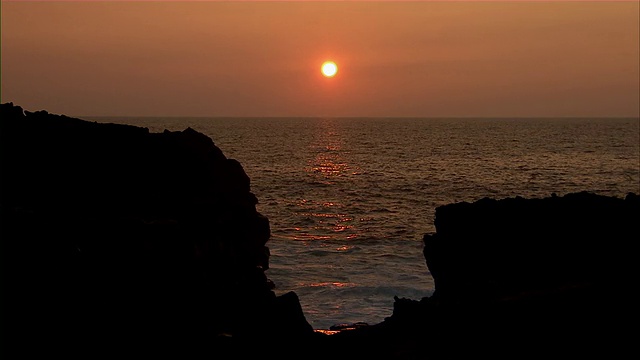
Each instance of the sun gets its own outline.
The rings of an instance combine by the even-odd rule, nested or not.
[[[338,68],[335,62],[331,61],[325,61],[322,65],[321,70],[322,74],[326,77],[332,77],[336,75]]]

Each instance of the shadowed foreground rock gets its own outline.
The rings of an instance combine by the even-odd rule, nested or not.
[[[9,103],[1,105],[0,145],[2,190],[2,314],[3,352],[56,354],[56,349],[65,352],[127,351],[162,352],[172,349],[196,349],[208,351],[213,339],[233,337],[269,339],[274,336],[301,337],[313,335],[294,293],[276,297],[264,272],[268,268],[269,252],[266,244],[270,236],[269,220],[256,211],[257,198],[250,192],[250,180],[237,160],[227,159],[210,138],[189,128],[180,132],[151,133],[145,128],[123,125],[95,123],[44,112],[28,112]]]
[[[395,298],[393,315],[382,323],[363,330],[340,334],[345,344],[369,339],[371,354],[410,359],[484,355],[517,358],[532,356],[601,356],[605,358],[620,358],[635,350],[637,339],[634,329],[637,323],[637,244],[640,238],[640,196],[630,193],[623,199],[582,192],[539,199],[510,198],[499,200],[485,198],[476,202],[451,204],[436,208],[436,233],[424,235],[424,253],[427,265],[435,281],[435,293],[430,297],[417,300]]]
[[[436,208],[436,233],[424,235],[424,255],[436,287],[433,296],[417,300],[396,298],[393,313],[380,324],[356,327],[330,336],[315,333],[306,321],[295,292],[276,297],[264,272],[268,267],[269,221],[256,211],[257,198],[251,193],[249,179],[239,162],[226,158],[208,137],[193,130],[154,134],[135,126],[96,123],[40,112],[31,113],[9,103],[1,105],[0,135],[2,236],[2,358],[29,357],[33,355],[78,355],[89,359],[102,354],[154,356],[176,351],[175,358],[238,358],[255,355],[302,359],[368,358],[431,359],[486,356],[515,358],[595,355],[615,359],[635,346],[636,306],[636,245],[640,236],[640,197],[630,193],[624,200],[585,192],[538,199],[484,199],[471,203],[452,204]]]

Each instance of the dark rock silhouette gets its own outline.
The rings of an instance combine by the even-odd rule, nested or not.
[[[616,359],[634,348],[636,323],[635,250],[640,233],[640,197],[630,193],[623,199],[584,192],[538,199],[484,199],[471,203],[450,204],[436,209],[436,233],[424,235],[424,257],[436,284],[433,296],[417,300],[396,298],[393,312],[382,324],[345,326],[332,336],[315,333],[305,318],[295,292],[276,297],[264,271],[269,267],[269,221],[254,208],[257,202],[241,164],[226,157],[210,138],[192,129],[154,134],[133,125],[99,124],[40,111],[29,112],[8,102],[0,107],[2,306],[2,358],[29,357],[33,355],[78,355],[89,358],[108,353],[149,356],[174,354],[178,357],[239,357],[272,354],[287,358],[374,358],[429,359],[487,355],[514,358],[534,356],[603,356]]]
[[[395,298],[393,314],[382,323],[367,329],[368,335],[385,339],[388,344],[375,352],[406,358],[429,358],[436,355],[444,357],[489,355],[521,358],[529,356],[590,356],[621,357],[635,348],[634,332],[630,330],[637,319],[637,296],[632,284],[636,282],[636,245],[640,236],[640,196],[630,193],[624,199],[581,192],[539,199],[509,198],[499,200],[486,198],[472,203],[464,202],[437,207],[435,221],[436,233],[424,235],[424,253],[427,265],[435,281],[435,293],[430,297],[417,300]]]
[[[437,208],[435,222],[437,233],[424,236],[424,255],[436,285],[434,297],[440,301],[463,303],[500,300],[534,292],[565,291],[571,289],[604,289],[631,275],[634,261],[623,250],[640,239],[640,197],[632,193],[623,199],[582,192],[540,199],[526,199],[519,197],[500,200],[486,198],[473,203],[451,204]],[[622,291],[627,287],[617,287]]]
[[[180,132],[151,133],[145,128],[124,125],[95,123],[41,111],[29,112],[8,103],[1,105],[0,152],[1,159],[2,269],[3,351],[42,351],[52,355],[54,349],[79,352],[103,348],[112,350],[133,349],[163,352],[172,348],[207,349],[214,339],[269,337],[277,336],[300,337],[313,335],[313,330],[305,319],[295,293],[276,297],[264,272],[268,268],[269,251],[266,244],[270,236],[269,220],[256,211],[257,198],[250,191],[250,181],[239,162],[227,158],[210,138],[190,128]]]

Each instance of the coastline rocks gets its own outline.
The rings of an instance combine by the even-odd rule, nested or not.
[[[425,359],[488,355],[521,358],[531,356],[592,356],[619,357],[634,349],[635,303],[635,246],[640,236],[640,196],[630,193],[623,199],[583,192],[538,199],[486,199],[437,207],[435,220],[436,232],[423,237],[425,262],[435,281],[435,294],[419,300],[395,298],[393,314],[380,324],[355,323],[336,326],[334,335],[317,334],[307,322],[295,292],[276,296],[265,273],[269,266],[269,220],[256,211],[257,198],[251,191],[250,180],[238,161],[226,157],[210,138],[190,128],[177,132],[150,133],[148,129],[128,125],[100,124],[41,111],[29,112],[10,103],[0,105],[1,255],[3,358],[61,355],[91,357],[102,355],[176,356],[181,358],[266,356],[271,353],[286,358],[364,358]]]
[[[0,105],[0,136],[2,236],[3,342],[23,351],[80,351],[103,348],[117,351],[130,348],[161,352],[172,347],[207,348],[216,337],[242,338],[282,336],[313,336],[313,330],[304,318],[296,295],[292,293],[276,297],[264,272],[269,266],[269,220],[256,211],[257,198],[250,190],[250,180],[239,162],[227,158],[210,138],[190,128],[180,132],[149,133],[148,129],[127,125],[101,124],[40,111],[30,112],[10,103]]]
[[[635,246],[640,236],[640,196],[630,193],[624,199],[580,192],[540,199],[508,198],[499,200],[486,198],[472,203],[465,202],[445,205],[436,209],[436,234],[425,234],[423,251],[427,265],[435,281],[435,290],[432,296],[419,299],[395,298],[393,314],[381,323],[338,333],[326,340],[346,358],[357,356],[422,359],[488,356],[504,358],[524,358],[532,356],[585,356],[622,357],[635,349],[636,341],[632,330],[636,322],[637,297],[633,288],[635,281]]]
[[[473,345],[476,351],[500,352],[520,355],[549,352],[572,354],[606,355],[623,354],[636,343],[628,329],[635,323],[634,317],[636,296],[632,285],[635,281],[635,245],[640,237],[640,196],[630,193],[624,199],[584,192],[538,199],[508,198],[499,200],[486,198],[472,203],[463,202],[437,207],[435,221],[436,233],[424,235],[424,257],[435,283],[434,295],[419,301],[396,298],[393,315],[387,321],[391,328],[409,330],[420,338],[449,355],[454,351],[466,351],[459,344]]]
[[[446,302],[471,302],[516,297],[526,293],[556,291],[572,288],[603,289],[631,275],[634,262],[626,251],[640,238],[640,196],[629,194],[623,199],[582,192],[539,199],[525,199],[520,197],[498,200],[485,198],[473,203],[450,204],[437,208],[435,221],[436,233],[424,235],[424,255],[436,287],[433,297]]]

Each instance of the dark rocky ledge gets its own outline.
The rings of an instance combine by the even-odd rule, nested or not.
[[[486,198],[472,203],[464,202],[437,207],[435,221],[436,233],[424,235],[424,253],[427,265],[436,284],[433,296],[417,300],[396,298],[393,314],[382,323],[335,335],[335,342],[344,346],[344,353],[355,357],[365,348],[368,355],[407,359],[457,358],[482,355],[501,358],[560,357],[621,358],[635,350],[637,315],[637,244],[640,238],[640,196],[630,192],[624,199],[599,195],[587,191],[540,199],[508,198],[499,200]]]
[[[640,236],[640,197],[630,193],[623,199],[584,192],[538,199],[484,199],[471,203],[452,204],[436,208],[436,233],[424,235],[426,265],[437,285],[432,297],[420,299],[395,299],[394,311],[383,323],[346,330],[330,336],[315,333],[305,319],[295,292],[276,297],[264,272],[269,266],[268,240],[270,236],[269,221],[255,210],[257,199],[250,191],[250,181],[239,162],[226,158],[211,139],[191,129],[156,134],[135,126],[96,123],[42,112],[28,112],[10,103],[0,106],[2,305],[2,358],[26,358],[32,355],[78,355],[87,359],[106,354],[156,356],[176,352],[174,357],[238,358],[249,355],[301,358],[380,358],[431,359],[486,355],[514,358],[597,355],[616,358],[635,345],[637,240]]]
[[[30,112],[9,103],[1,105],[0,128],[2,239],[2,323],[4,351],[41,351],[52,355],[56,350],[94,353],[97,349],[154,351],[160,353],[174,349],[208,350],[212,339],[239,338],[304,337],[314,333],[306,321],[295,293],[276,297],[264,272],[269,267],[269,220],[256,211],[257,199],[250,190],[250,180],[239,162],[227,158],[210,138],[189,128],[180,132],[151,133],[145,128],[124,125],[96,123],[40,111]]]

